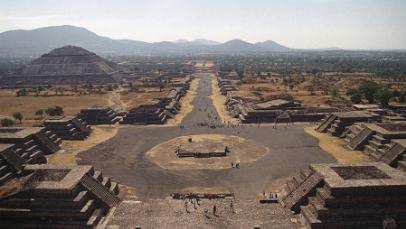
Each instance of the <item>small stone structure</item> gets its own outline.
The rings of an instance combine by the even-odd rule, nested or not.
[[[24,163],[30,164],[41,163],[47,163],[44,155],[51,154],[57,152],[60,148],[61,143],[62,145],[62,140],[49,130],[43,127],[32,127],[28,128],[14,127],[8,127],[6,128],[0,128],[0,144],[14,144],[14,152],[20,156],[23,159]]]
[[[250,101],[242,98],[234,97],[228,97],[226,103],[226,107],[232,116],[240,119],[242,123],[286,122],[315,122],[320,120],[328,114],[338,111],[337,109],[331,108],[321,108],[303,107],[298,103],[294,101],[281,99],[276,99],[259,103],[256,101]]]
[[[176,151],[176,155],[180,158],[187,157],[204,158],[219,157],[226,157],[229,152],[230,154],[230,151],[228,147],[223,145],[224,144],[217,143],[205,144],[205,142],[200,142],[196,143],[192,142],[190,142],[180,146]]]
[[[82,140],[88,137],[91,131],[91,127],[84,121],[76,117],[70,116],[56,116],[45,120],[44,125],[46,128],[54,133],[60,138],[64,140]]]
[[[406,215],[404,209],[406,209],[406,174],[383,163],[363,163],[351,165],[327,164],[313,164],[298,177],[294,177],[291,182],[286,185],[283,192],[280,195],[280,201],[286,207],[300,214],[300,217],[306,228],[318,229],[351,228],[381,228],[385,219],[393,219],[399,228],[406,228]]]
[[[119,121],[120,119],[115,111],[109,107],[105,107],[95,106],[97,107],[93,107],[82,109],[81,109],[80,113],[77,117],[84,121],[88,124],[90,125],[109,124],[113,124]]]
[[[0,144],[0,185],[2,185],[11,179],[15,178],[22,172],[23,166],[23,161],[19,155],[14,151],[14,145],[10,144]]]
[[[177,88],[172,89],[168,94],[168,95],[162,98],[159,98],[159,102],[155,104],[143,105],[132,109],[127,113],[125,115],[121,123],[126,124],[164,124],[169,118],[173,118],[181,109],[180,98],[186,95],[188,86],[183,87]],[[184,85],[189,85],[188,83]]]
[[[348,127],[349,131],[345,137],[345,140],[349,143],[347,145],[350,149],[361,150],[373,160],[376,161],[380,161],[390,165],[396,168],[403,168],[403,161],[406,147],[402,144],[406,138],[406,122],[392,122],[390,123],[356,123]]]
[[[230,80],[225,80],[220,78],[218,79],[218,83],[220,90],[220,91],[222,95],[226,95],[229,93],[227,92],[236,91],[239,90],[232,84]]]
[[[377,122],[381,120],[381,116],[375,113],[367,111],[351,111],[345,112],[335,113],[328,115],[320,124],[316,129],[317,131],[322,132],[327,132],[334,136],[342,136],[343,133],[346,134],[345,129],[349,126],[357,122]]]
[[[108,178],[102,176],[101,172],[94,171],[93,167],[89,166],[62,166],[40,165],[30,165],[25,167],[23,175],[19,180],[15,188],[11,190],[2,192],[2,196],[0,196],[0,228],[95,228],[103,219],[112,207],[116,206],[120,200],[117,196],[119,191],[117,183],[113,182]]]

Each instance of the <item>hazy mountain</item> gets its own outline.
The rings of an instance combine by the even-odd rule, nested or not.
[[[288,48],[277,43],[273,41],[269,40],[268,41],[260,42],[255,43],[256,46],[261,48],[262,49],[269,51],[281,51],[281,52],[285,51],[289,51],[289,48]]]
[[[196,39],[190,42],[197,44],[204,45],[217,45],[221,44],[220,42],[204,39],[200,38],[202,39]]]
[[[222,43],[204,39],[198,39],[191,41],[181,39],[171,42],[167,41],[151,43],[133,40],[123,40],[111,39],[107,37],[100,36],[84,28],[66,25],[64,26],[57,26],[40,28],[32,30],[13,30],[0,33],[0,56],[31,56],[36,57],[48,52],[53,49],[67,45],[72,45],[81,47],[101,55],[148,55],[171,54],[194,54],[203,52],[206,53],[226,53],[231,54],[245,52],[256,52],[287,51],[291,50],[273,41],[269,41],[253,44],[237,39]]]

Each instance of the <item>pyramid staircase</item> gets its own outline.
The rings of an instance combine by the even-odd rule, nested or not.
[[[307,197],[314,194],[317,187],[322,184],[322,178],[318,174],[313,171],[309,169],[304,169],[296,175],[289,181],[287,183],[284,188],[279,195],[280,201],[283,206],[297,213],[300,211],[300,206],[306,203]]]
[[[316,129],[317,131],[322,132],[326,132],[329,127],[330,129],[330,127],[337,118],[334,114],[331,114],[327,116],[319,125]]]

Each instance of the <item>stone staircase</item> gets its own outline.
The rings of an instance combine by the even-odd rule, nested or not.
[[[120,201],[118,197],[116,196],[119,192],[118,185],[116,182],[111,182],[110,179],[102,176],[101,172],[97,171],[92,175],[88,174],[81,179],[81,184],[87,189],[92,192],[99,201],[103,204],[109,207],[112,207],[116,205]]]
[[[82,140],[86,138],[90,133],[91,128],[85,122],[75,117],[58,117],[51,119],[47,120],[44,122],[44,126],[50,131],[55,134],[58,138],[65,140]]]
[[[344,196],[337,195],[333,195],[329,187],[325,185],[322,187],[317,188],[315,194],[309,197],[306,205],[301,206],[300,217],[301,221],[305,228],[318,229],[356,229],[360,228],[375,229],[380,229],[385,218],[395,217],[398,228],[404,228],[406,225],[406,209],[404,208],[406,197],[401,195],[391,196],[390,192],[386,194],[383,192],[368,196],[356,195],[349,194]]]
[[[317,131],[322,132],[326,132],[327,130],[337,118],[334,114],[331,114],[327,116],[316,129]]]
[[[15,153],[12,145],[9,145],[0,152],[0,185],[2,185],[11,179],[15,178],[16,177],[20,174],[21,174],[23,168],[22,163],[23,165],[23,161],[20,156]]]
[[[279,196],[281,204],[285,207],[297,213],[300,211],[300,206],[306,203],[308,196],[313,195],[317,187],[322,184],[322,178],[316,173],[315,173],[309,169],[305,169],[298,174],[294,176],[292,180],[288,181],[285,187],[282,192]]]
[[[350,140],[347,145],[350,149],[354,150],[358,150],[362,148],[374,134],[374,131],[366,127],[357,134],[352,138]]]
[[[45,154],[51,154],[56,152],[60,149],[61,139],[56,137],[51,131],[45,131],[45,130],[38,133],[34,134],[33,138],[42,149],[43,150]]]
[[[374,160],[376,161],[380,161],[383,156],[393,147],[393,143],[388,139],[383,138],[383,137],[378,134],[376,134],[372,136],[370,140],[368,140],[368,144],[366,144],[364,149],[364,153]]]

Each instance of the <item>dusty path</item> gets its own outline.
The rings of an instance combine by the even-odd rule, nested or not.
[[[190,88],[185,96],[181,98],[180,102],[181,104],[181,109],[179,113],[175,115],[174,119],[169,119],[165,125],[166,126],[175,126],[179,125],[182,121],[193,109],[194,108],[193,101],[196,96],[200,78],[194,78],[190,84]]]
[[[214,107],[215,107],[219,115],[222,122],[235,124],[239,123],[239,120],[230,116],[229,112],[227,111],[225,106],[226,102],[226,98],[225,96],[221,94],[216,78],[214,74],[209,74],[209,75],[212,79],[211,83],[212,89],[212,93],[210,97],[212,99]]]

